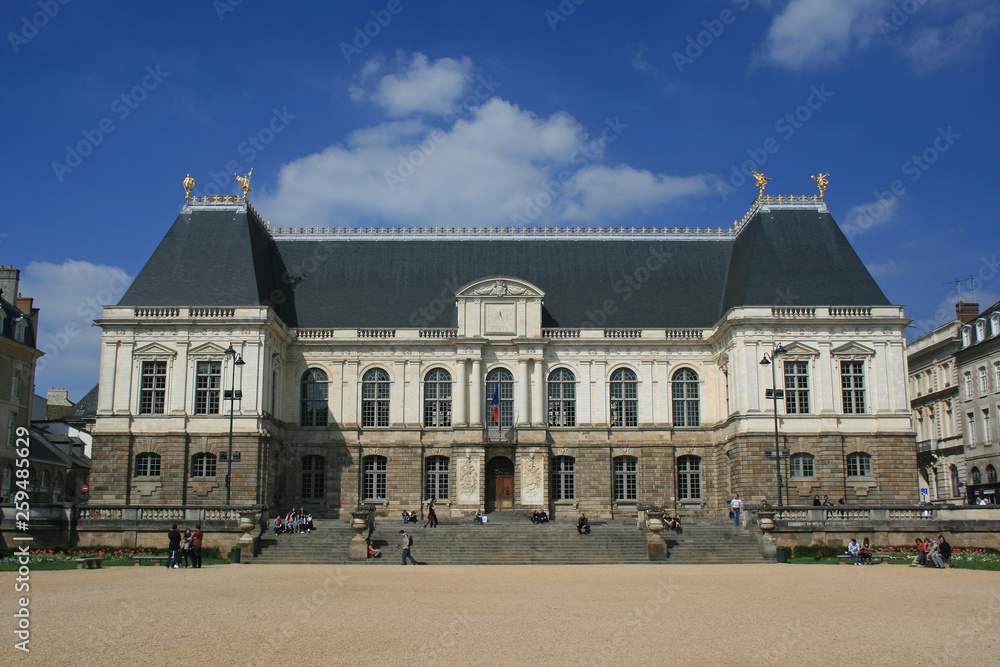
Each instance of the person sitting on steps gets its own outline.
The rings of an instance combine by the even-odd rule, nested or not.
[[[591,530],[589,525],[589,521],[585,514],[586,513],[581,512],[580,516],[577,522],[578,533],[582,535],[585,534],[590,534]]]

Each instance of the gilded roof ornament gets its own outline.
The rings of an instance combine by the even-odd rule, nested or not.
[[[183,181],[183,185],[186,194],[185,199],[190,201],[191,193],[195,186],[195,181],[188,172],[186,177]]]
[[[253,168],[244,176],[235,175],[236,179],[241,185],[241,189],[243,198],[246,199],[249,192],[252,191],[249,185],[252,174]]]
[[[759,189],[759,196],[763,197],[765,187],[767,183],[771,179],[756,171],[755,170],[751,170],[754,177],[757,185]]]
[[[819,196],[821,200],[825,200],[825,190],[829,182],[828,178],[830,173],[821,173],[810,177],[816,182],[820,194]]]

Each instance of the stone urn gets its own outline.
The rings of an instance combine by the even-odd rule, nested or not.
[[[758,518],[759,527],[765,532],[769,532],[774,530],[775,526],[773,518],[773,515],[760,515]]]
[[[349,543],[349,558],[352,560],[366,560],[368,556],[367,543],[365,539],[362,535],[368,528],[369,511],[355,510],[350,513],[352,517],[350,524],[351,527],[356,533]]]
[[[253,509],[239,510],[238,528],[243,531],[243,535],[238,538],[237,545],[240,549],[243,558],[248,559],[252,558],[256,553],[257,549],[256,538],[253,534],[258,527],[260,516],[260,511]]]
[[[653,533],[658,533],[664,530],[665,526],[661,515],[647,515],[646,524],[647,530]]]
[[[239,510],[239,517],[238,526],[240,530],[243,530],[247,537],[252,538],[252,533],[257,526],[259,515],[256,510]]]
[[[358,537],[368,529],[368,523],[369,511],[352,511],[351,514],[352,517],[351,522],[351,528],[356,531]]]

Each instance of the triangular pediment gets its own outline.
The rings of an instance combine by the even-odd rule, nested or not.
[[[138,348],[134,351],[133,356],[164,357],[175,357],[177,354],[175,350],[168,348],[158,343],[152,343]]]
[[[217,344],[212,342],[207,342],[193,348],[189,351],[189,355],[194,356],[210,356],[212,357],[225,356],[226,349]]]
[[[497,298],[510,297],[543,297],[544,293],[536,286],[524,280],[507,276],[493,276],[477,279],[465,285],[456,292],[456,297],[473,297],[488,298],[493,297]]]
[[[799,342],[794,342],[784,346],[786,356],[792,356],[807,357],[812,356],[819,356],[819,350]]]
[[[867,346],[852,341],[831,350],[832,355],[837,356],[875,356],[875,350]]]

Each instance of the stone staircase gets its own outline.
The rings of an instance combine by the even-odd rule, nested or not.
[[[513,514],[490,514],[490,523],[479,525],[471,522],[439,524],[438,528],[423,528],[421,524],[404,525],[397,521],[379,521],[372,536],[373,544],[383,550],[383,558],[352,562],[348,557],[348,544],[355,533],[341,520],[315,520],[316,529],[313,533],[283,535],[275,538],[272,531],[262,539],[262,551],[250,562],[261,564],[399,564],[401,555],[399,530],[403,529],[414,537],[412,555],[422,564],[573,564],[648,563],[645,535],[633,523],[615,522],[593,522],[591,535],[582,536],[577,533],[574,522],[560,521],[534,526],[527,517]],[[748,531],[729,525],[689,525],[679,535],[666,530],[661,534],[667,542],[670,554],[666,564],[753,563],[768,562],[759,555],[756,538]]]

